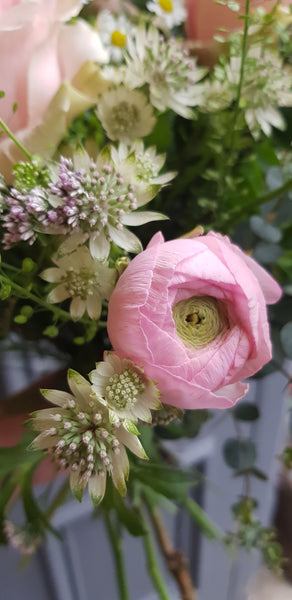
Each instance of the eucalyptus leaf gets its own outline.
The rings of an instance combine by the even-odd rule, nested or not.
[[[256,448],[254,443],[249,440],[239,440],[235,438],[229,438],[225,443],[223,447],[223,455],[226,463],[229,467],[240,471],[251,468],[253,467],[256,459]]]
[[[292,359],[292,321],[287,322],[282,328],[280,332],[280,336],[283,349],[286,357],[290,359]]]
[[[282,234],[280,230],[274,226],[268,223],[261,217],[257,215],[250,216],[250,224],[252,231],[262,239],[268,242],[277,243],[281,240]]]
[[[232,413],[235,419],[242,421],[253,421],[259,418],[259,411],[256,405],[247,402],[243,402],[238,404],[237,404],[232,411]]]

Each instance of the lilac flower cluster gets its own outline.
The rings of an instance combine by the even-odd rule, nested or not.
[[[125,183],[122,174],[116,171],[113,166],[102,161],[98,164],[88,159],[88,163],[85,168],[75,169],[72,159],[61,157],[55,173],[52,169],[51,180],[45,188],[40,186],[27,190],[19,190],[12,188],[6,199],[6,213],[2,218],[4,230],[3,242],[6,249],[23,240],[32,245],[37,237],[38,232],[50,234],[61,234],[84,233],[84,241],[89,238],[93,241],[100,236],[108,240],[112,239],[113,229],[118,231],[123,229],[122,219],[123,215],[137,208],[137,200],[133,192],[133,185]]]
[[[3,237],[4,248],[9,249],[13,245],[21,241],[25,241],[32,245],[36,239],[38,230],[44,231],[50,229],[55,219],[54,211],[51,212],[47,192],[43,187],[37,187],[29,190],[25,190],[19,191],[14,188],[11,189],[9,194],[5,199],[6,209],[5,213],[2,217],[3,226],[6,231]]]
[[[74,170],[72,159],[61,157],[59,164],[59,176],[57,182],[49,184],[49,189],[52,195],[58,198],[60,203],[56,210],[56,218],[60,224],[60,216],[67,233],[79,231],[89,234],[93,231],[97,233],[100,229],[105,227],[109,224],[118,228],[123,214],[137,208],[137,201],[133,193],[133,187],[125,182],[121,173],[116,172],[113,166],[103,163],[97,165],[94,161],[90,161],[87,169]]]

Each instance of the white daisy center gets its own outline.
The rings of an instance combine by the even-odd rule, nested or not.
[[[173,12],[173,4],[172,0],[159,0],[158,4],[164,11],[169,13]]]
[[[114,374],[109,380],[106,389],[105,398],[109,404],[117,409],[129,409],[135,405],[139,396],[143,391],[145,386],[138,374],[127,368],[122,374]]]
[[[115,46],[119,47],[120,48],[124,48],[126,44],[127,38],[127,36],[118,30],[114,30],[111,35],[111,43]]]

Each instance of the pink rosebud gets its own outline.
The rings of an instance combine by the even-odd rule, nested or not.
[[[281,295],[281,289],[274,279],[251,258],[247,256],[227,238],[212,232],[205,236],[191,239],[186,238],[165,242],[161,233],[155,235],[145,251],[135,257],[120,278],[109,301],[108,332],[113,346],[118,356],[129,358],[136,364],[144,368],[145,375],[157,382],[163,402],[181,408],[191,409],[206,408],[226,408],[231,406],[246,394],[249,385],[240,381],[255,373],[272,358],[266,304],[276,303]]]

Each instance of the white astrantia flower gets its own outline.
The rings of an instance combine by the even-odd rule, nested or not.
[[[118,63],[122,61],[128,38],[131,33],[133,26],[124,14],[115,15],[108,10],[104,10],[99,13],[97,20],[97,28],[101,40],[105,47],[109,52],[110,58],[113,62]]]
[[[187,12],[184,5],[184,0],[151,0],[146,3],[146,6],[149,11],[154,12],[157,16],[161,18],[163,23],[170,29],[185,22],[187,17]]]
[[[107,353],[104,361],[96,364],[96,368],[90,374],[90,378],[94,392],[109,409],[110,417],[113,421],[117,418],[123,421],[137,421],[138,419],[142,421],[151,422],[151,410],[159,410],[161,406],[159,399],[160,393],[154,382],[143,375],[143,370],[128,359],[121,359],[113,353]]]
[[[122,85],[105,93],[99,97],[97,109],[97,115],[103,126],[108,137],[112,140],[117,140],[127,142],[146,136],[150,134],[156,122],[153,111],[153,107],[148,103],[147,98],[144,93],[136,90],[131,90]]]
[[[106,145],[100,153],[95,163],[85,152],[74,155],[73,160],[61,157],[58,165],[52,174],[52,183],[48,185],[50,195],[50,202],[56,206],[54,217],[56,223],[66,237],[58,252],[59,257],[84,244],[89,240],[89,249],[92,257],[104,262],[109,256],[111,241],[128,252],[138,253],[143,249],[139,238],[126,228],[126,226],[136,226],[156,220],[165,220],[165,216],[159,213],[150,211],[135,211],[151,200],[159,191],[160,185],[151,185],[140,187],[133,185],[128,177],[126,168],[117,170],[111,158],[111,147]]]
[[[198,83],[206,73],[206,69],[198,67],[195,60],[189,56],[188,52],[183,46],[181,42],[173,38],[166,40],[156,28],[152,26],[147,30],[144,26],[140,26],[136,31],[134,39],[129,39],[125,58],[127,65],[125,76],[125,84],[132,89],[142,87],[146,84],[149,84],[150,102],[160,111],[165,111],[168,107],[178,114],[186,118],[193,118],[193,112],[191,108],[199,104],[202,99],[202,86]]]
[[[216,79],[205,81],[203,85],[203,100],[200,106],[200,112],[217,112],[228,108],[233,101],[234,97],[227,81],[222,82]]]
[[[68,383],[72,393],[56,390],[42,390],[43,396],[56,407],[39,410],[33,413],[29,426],[34,430],[40,432],[31,445],[31,449],[48,451],[53,459],[60,467],[69,471],[70,484],[73,495],[80,501],[87,483],[89,489],[89,493],[94,504],[98,504],[102,499],[105,492],[107,475],[111,477],[115,486],[121,495],[126,495],[126,482],[129,471],[129,463],[125,446],[139,458],[146,459],[146,454],[137,436],[139,432],[133,423],[123,423],[118,417],[112,422],[107,408],[93,392],[92,387],[88,381],[75,371],[68,370]]]
[[[23,525],[17,525],[10,521],[6,520],[4,523],[4,531],[7,538],[12,547],[23,555],[26,556],[30,556],[34,554],[43,541],[43,537],[40,533],[37,526],[35,528],[32,523],[27,523]]]
[[[123,164],[132,183],[139,186],[150,184],[161,185],[163,186],[167,184],[175,177],[177,173],[172,171],[161,174],[158,174],[164,165],[166,158],[166,154],[157,154],[157,150],[154,145],[146,149],[142,140],[137,140],[129,146],[123,143],[119,144],[118,148],[112,147],[111,152],[111,156],[116,168],[120,170]]]
[[[245,63],[243,84],[241,92],[240,105],[244,112],[247,124],[253,136],[258,139],[261,129],[268,137],[272,132],[272,127],[283,130],[286,125],[281,113],[278,109],[279,106],[292,106],[292,68],[288,65],[284,65],[282,60],[279,55],[262,49],[262,47],[257,46],[251,48],[247,55]],[[239,83],[241,64],[241,57],[233,56],[226,68],[227,77],[235,95]]]
[[[74,251],[62,257],[56,256],[52,259],[56,266],[45,270],[41,273],[41,277],[45,280],[52,283],[57,283],[57,285],[49,294],[47,300],[50,304],[60,302],[71,297],[70,309],[70,313],[73,320],[81,319],[86,310],[91,319],[99,319],[102,307],[102,299],[104,298],[108,300],[114,287],[116,279],[116,271],[104,264],[102,264],[92,257],[87,247],[81,246]]]

